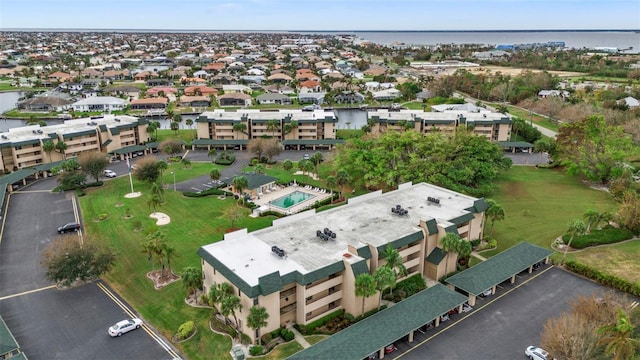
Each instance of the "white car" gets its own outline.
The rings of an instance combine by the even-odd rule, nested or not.
[[[112,326],[108,330],[108,334],[112,337],[120,336],[123,334],[135,329],[139,329],[142,324],[142,320],[137,318],[133,318],[129,320],[124,320],[119,322]]]
[[[533,346],[528,346],[525,351],[525,354],[529,359],[534,360],[547,360],[548,352],[541,348]]]
[[[106,169],[108,170],[104,170],[104,176],[110,178],[115,178],[117,175],[114,171],[110,170]]]

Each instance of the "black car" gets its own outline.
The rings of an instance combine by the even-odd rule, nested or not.
[[[58,233],[62,234],[64,233],[71,232],[75,232],[79,231],[81,227],[80,224],[79,224],[75,222],[71,222],[59,227],[58,228]]]

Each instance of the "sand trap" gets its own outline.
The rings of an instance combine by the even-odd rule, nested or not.
[[[136,198],[141,196],[143,194],[140,192],[135,192],[131,193],[127,193],[125,196],[125,198]]]
[[[149,215],[149,217],[156,219],[157,219],[156,225],[160,226],[169,224],[170,223],[170,219],[169,216],[163,213],[158,212],[154,212]]]

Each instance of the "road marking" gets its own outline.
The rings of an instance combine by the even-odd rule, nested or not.
[[[51,285],[49,286],[37,289],[27,291],[15,294],[2,297],[0,297],[0,301],[16,297],[42,291],[54,288],[56,288],[56,285]]]
[[[156,333],[147,325],[143,322],[141,328],[153,339],[174,359],[181,359],[178,353],[175,352],[164,340],[161,336]],[[119,299],[103,284],[98,281],[97,286],[128,315],[133,318],[138,317],[135,313],[131,310]]]
[[[46,193],[50,193],[53,191],[49,190],[18,190],[14,192],[17,193],[42,193],[42,192]]]
[[[504,293],[498,296],[493,298],[492,300],[481,306],[476,308],[476,310],[472,312],[461,318],[454,323],[422,341],[414,345],[403,353],[398,355],[393,359],[398,359],[410,352],[421,346],[425,343],[429,341],[450,329],[459,324],[463,321],[472,316],[482,309],[506,295],[526,284],[530,281],[536,278],[555,266],[549,266],[549,267],[541,271],[536,275],[531,277]]]
[[[195,190],[199,192],[199,191],[203,191],[202,190],[198,188],[192,187],[191,189]]]

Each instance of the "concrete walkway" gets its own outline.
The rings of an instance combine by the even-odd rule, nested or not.
[[[478,253],[474,251],[471,253],[471,257],[472,256],[482,261],[488,260],[486,258],[482,256]]]
[[[308,343],[304,337],[293,325],[290,325],[286,327],[295,334],[295,339],[304,349],[311,347],[311,344]]]

